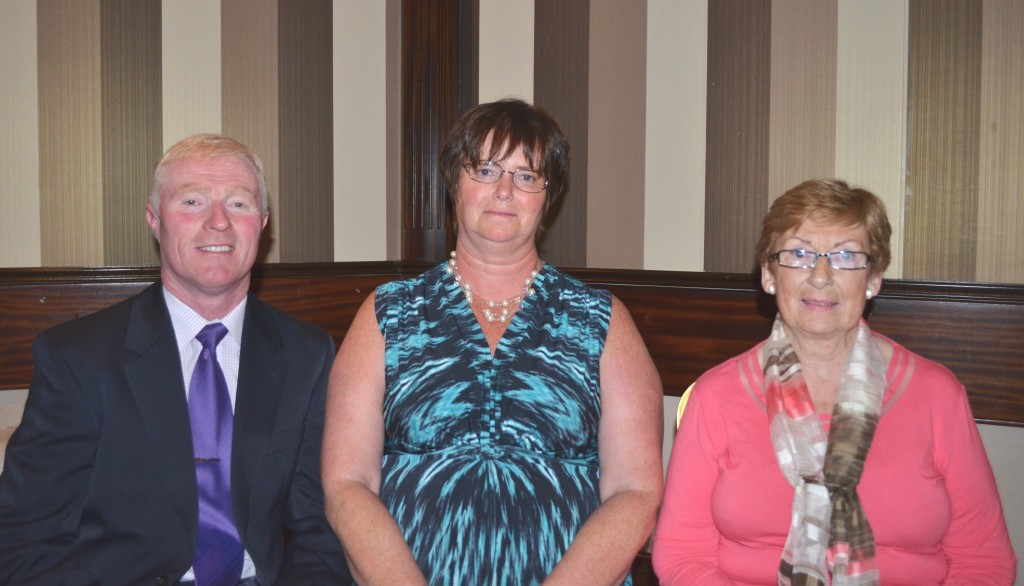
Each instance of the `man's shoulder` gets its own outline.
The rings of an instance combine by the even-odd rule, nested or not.
[[[144,305],[151,305],[151,310],[161,310],[160,301],[155,295],[159,293],[159,282],[130,297],[93,313],[81,316],[53,326],[44,331],[41,335],[61,342],[78,342],[86,344],[106,344],[118,337],[122,337],[130,325],[132,316],[140,302]]]

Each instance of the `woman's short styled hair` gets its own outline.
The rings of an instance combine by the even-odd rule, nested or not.
[[[767,265],[776,242],[785,233],[800,226],[809,219],[846,226],[864,226],[868,235],[868,253],[874,258],[870,270],[878,274],[884,273],[891,260],[890,242],[891,230],[884,204],[875,194],[863,188],[851,187],[844,181],[837,179],[812,179],[801,183],[787,191],[773,202],[762,223],[762,229],[758,245],[758,265],[763,266]]]
[[[518,99],[502,100],[478,105],[461,116],[449,133],[442,148],[439,163],[444,182],[453,203],[458,203],[460,174],[464,172],[464,164],[475,165],[484,160],[500,162],[520,147],[531,168],[548,180],[544,209],[545,215],[564,193],[567,187],[569,168],[569,144],[557,123],[547,111]],[[481,152],[489,138],[489,152]]]

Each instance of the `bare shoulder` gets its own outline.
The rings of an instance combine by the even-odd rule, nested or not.
[[[331,376],[331,389],[333,393],[341,392],[350,393],[360,390],[377,395],[383,393],[384,338],[377,324],[375,308],[375,297],[372,293],[360,306],[339,349]]]
[[[348,343],[351,338],[354,342],[365,336],[373,337],[375,335],[380,337],[380,331],[377,324],[376,307],[376,298],[375,293],[371,293],[364,300],[357,311],[343,342],[343,346]]]
[[[607,341],[601,363],[602,388],[612,381],[626,383],[627,387],[656,389],[660,395],[660,378],[646,346],[627,307],[616,297],[612,295],[612,309]]]
[[[628,307],[619,299],[613,295],[611,297],[611,315],[609,327],[609,341],[613,335],[619,337],[634,337],[642,343],[639,332]]]

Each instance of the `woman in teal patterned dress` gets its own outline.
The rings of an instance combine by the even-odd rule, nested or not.
[[[353,574],[360,584],[629,584],[629,566],[652,530],[661,491],[661,388],[657,373],[627,309],[607,291],[593,289],[540,260],[535,246],[543,217],[566,188],[569,146],[554,120],[545,111],[518,100],[505,100],[476,107],[461,118],[445,142],[440,161],[455,211],[457,242],[449,260],[413,279],[382,285],[361,307],[341,348],[332,374],[325,429],[323,472],[329,519],[344,545]]]

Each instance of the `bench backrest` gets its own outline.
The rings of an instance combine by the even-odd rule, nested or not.
[[[873,329],[952,369],[967,387],[976,419],[981,422],[1024,427],[1024,286],[897,281],[885,281],[880,295],[868,305],[867,318]],[[756,275],[632,270],[566,269],[585,282],[610,290],[629,307],[659,369],[666,395],[678,395],[705,370],[765,339],[775,312],[774,299],[760,291]],[[101,309],[142,290],[158,277],[158,269],[117,267],[80,269],[0,269],[0,390],[27,388],[32,374],[31,343],[36,334],[53,325]],[[340,343],[360,303],[381,283],[419,273],[430,265],[411,262],[280,264],[256,267],[252,286],[262,299],[288,312],[326,328]]]

